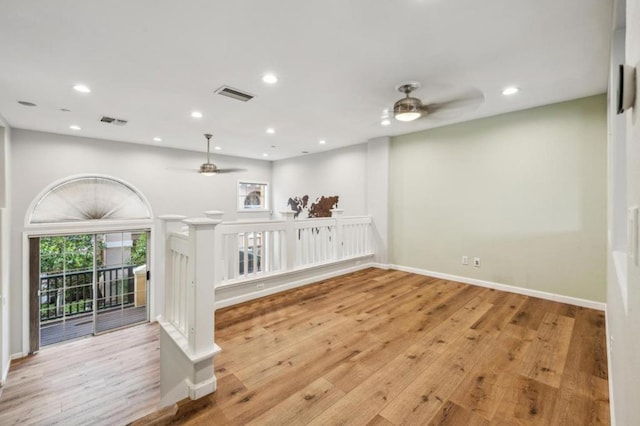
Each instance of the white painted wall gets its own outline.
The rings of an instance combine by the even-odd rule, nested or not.
[[[390,139],[385,136],[361,144],[320,153],[273,162],[273,186],[274,216],[279,216],[279,212],[289,209],[287,202],[290,197],[309,195],[311,202],[323,195],[328,196],[339,195],[339,208],[344,210],[344,216],[353,216],[368,215],[372,217],[376,252],[375,263],[387,264],[389,193],[389,161]]]
[[[1,179],[0,188],[0,302],[0,385],[6,380],[6,376],[8,372],[10,360],[9,293],[9,267],[10,263],[9,234],[10,231],[9,204],[10,160],[11,130],[0,117],[0,175]]]
[[[11,280],[10,296],[12,301],[10,313],[11,329],[11,353],[21,353],[24,349],[24,338],[23,285],[27,285],[23,272],[22,246],[25,217],[30,203],[52,182],[77,174],[97,174],[113,176],[131,184],[144,194],[151,205],[155,216],[166,214],[180,214],[188,216],[202,216],[205,210],[221,210],[225,212],[224,220],[246,219],[269,216],[268,212],[252,213],[236,213],[236,189],[238,179],[269,182],[271,178],[271,162],[215,155],[215,162],[220,167],[231,167],[246,168],[246,172],[219,175],[210,177],[201,176],[195,171],[205,159],[204,153],[108,141],[14,129],[12,133],[11,172],[11,190],[12,197],[11,220],[13,225],[11,235],[11,252],[19,254],[12,257],[10,266]]]
[[[367,145],[367,167],[366,190],[366,198],[367,214],[373,217],[373,230],[375,246],[375,261],[380,264],[384,265],[388,264],[388,243],[389,197],[389,168],[390,138],[386,137],[374,139],[369,141]]]
[[[623,266],[621,273],[617,271],[611,255],[617,250],[627,250],[612,239],[609,245],[609,263],[607,297],[607,324],[609,339],[610,384],[614,423],[618,425],[628,425],[637,424],[640,420],[640,387],[640,364],[637,359],[640,354],[640,266],[630,259]],[[625,195],[616,199],[612,196],[609,201],[611,210],[620,209],[619,203],[622,201],[624,209],[634,206],[640,206],[640,84],[636,89],[636,106],[624,115],[625,131],[613,136],[609,141],[610,165],[621,159],[615,156],[617,147],[626,145],[626,152],[623,159],[626,179],[616,178],[617,170],[613,170],[609,175],[610,190],[614,195],[623,190]],[[616,66],[621,62],[640,68],[640,0],[626,0],[626,11],[625,58],[620,58],[614,55],[612,65]],[[615,223],[609,223],[609,234],[615,236],[618,231]],[[615,108],[615,93],[611,95],[609,108]],[[625,1],[618,1],[616,6],[624,8]],[[617,137],[621,135],[626,139],[622,145]],[[626,288],[626,304],[624,292]]]
[[[606,264],[606,107],[605,96],[595,96],[392,138],[390,176],[390,257],[393,264],[601,302],[605,300]],[[462,266],[462,255],[481,258],[481,267]]]
[[[6,207],[9,198],[7,193],[8,189],[9,161],[9,141],[10,129],[4,123],[2,117],[0,117],[0,175],[3,179],[0,183],[0,207]]]
[[[321,196],[339,195],[339,208],[344,210],[344,216],[366,215],[366,208],[367,144],[360,144],[354,146],[273,162],[273,210],[275,215],[284,210],[288,210],[287,200],[291,197],[309,195],[311,203]]]

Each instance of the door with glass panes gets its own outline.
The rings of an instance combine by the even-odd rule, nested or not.
[[[31,292],[36,298],[31,305],[37,308],[37,318],[32,318],[32,335],[36,330],[40,336],[31,336],[31,353],[40,347],[88,335],[92,335],[143,322],[148,321],[147,297],[148,293],[148,230],[137,230],[87,234],[44,236],[31,239],[31,263],[33,272],[37,263],[37,274],[32,273],[31,286],[38,289]]]

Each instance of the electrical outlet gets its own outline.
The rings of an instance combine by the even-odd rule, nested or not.
[[[467,265],[469,264],[469,260],[468,256],[462,256],[462,265]]]
[[[474,267],[478,267],[479,269],[480,265],[480,258],[476,257],[474,259]]]
[[[264,283],[258,283],[256,286],[257,289],[260,290],[264,289]]]

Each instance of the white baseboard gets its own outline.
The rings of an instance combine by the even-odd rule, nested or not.
[[[383,264],[374,262],[368,264],[368,267],[372,267],[380,269],[387,270],[391,269],[391,265],[387,264]]]
[[[271,295],[331,278],[372,267],[379,267],[371,262],[363,262],[358,265],[350,266],[345,266],[322,273],[317,274],[318,270],[331,265],[326,265],[323,267],[306,269],[298,274],[294,271],[286,274],[286,276],[277,276],[270,279],[254,280],[246,284],[251,284],[255,281],[263,281],[268,283],[263,290],[245,292],[241,294],[229,297],[220,297],[226,288],[223,286],[216,288],[216,297],[215,308],[218,309],[227,307],[259,298]]]
[[[613,377],[612,371],[612,362],[611,341],[609,325],[610,324],[607,309],[605,309],[606,338],[607,359],[608,363],[608,374],[607,378],[608,380],[609,400],[610,412],[610,426],[616,426],[615,413]]]
[[[589,308],[602,311],[606,310],[606,303],[594,301],[568,296],[545,292],[539,290],[531,289],[498,283],[472,278],[431,271],[399,265],[390,264],[388,268],[412,273],[464,283],[493,289],[503,291],[519,294],[577,306]]]
[[[10,355],[9,358],[9,362],[8,362],[6,367],[5,367],[4,371],[1,372],[0,381],[0,387],[2,387],[6,384],[7,376],[8,378],[8,373],[10,369],[11,361],[14,360],[22,358],[29,355],[21,352],[19,353],[15,353]]]
[[[0,388],[5,386],[9,370],[10,366],[10,361],[9,361],[6,366],[0,377]]]
[[[190,400],[195,400],[207,395],[211,394],[216,391],[217,387],[217,380],[215,376],[200,383],[194,384],[187,378],[186,381]]]

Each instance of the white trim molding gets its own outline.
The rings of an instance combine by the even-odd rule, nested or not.
[[[388,268],[407,272],[454,281],[477,286],[529,296],[543,299],[602,311],[606,311],[606,303],[594,301],[532,289],[520,287],[472,278],[443,273],[399,265],[391,264]]]
[[[612,368],[612,350],[613,338],[610,332],[609,324],[610,326],[608,311],[606,308],[605,311],[606,341],[607,356],[608,370],[608,376],[607,374],[609,397],[610,423],[611,426],[616,426],[615,413],[614,394],[614,390]]]
[[[216,286],[215,293],[215,308],[220,309],[281,292],[361,270],[377,266],[369,261],[374,256],[367,255],[359,257],[348,259],[323,265],[318,265],[271,276],[254,278],[237,283]],[[261,289],[257,290],[259,284]]]

